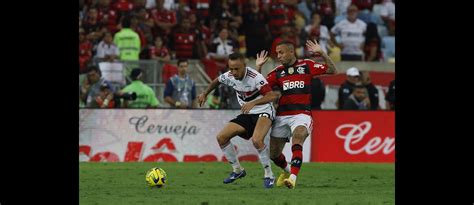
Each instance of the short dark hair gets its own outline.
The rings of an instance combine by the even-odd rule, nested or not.
[[[132,17],[130,16],[124,16],[124,18],[122,20],[122,27],[125,28],[130,28],[131,24]]]
[[[101,71],[98,66],[92,65],[87,68],[87,73],[92,72],[90,71],[94,71],[97,72],[100,76],[102,75]]]
[[[235,60],[240,59],[242,61],[246,60],[245,59],[244,55],[238,52],[235,52],[229,55],[229,57],[230,60]]]
[[[295,46],[293,42],[289,41],[282,41],[278,43],[277,46],[284,45],[285,45],[293,49],[295,48]]]
[[[178,59],[177,63],[178,67],[180,63],[184,62],[188,63],[188,60],[183,58],[179,58],[181,59]]]
[[[131,71],[130,78],[133,80],[137,80],[139,75],[143,73],[143,71],[139,68],[135,68]]]

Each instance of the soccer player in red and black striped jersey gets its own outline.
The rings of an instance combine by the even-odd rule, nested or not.
[[[270,156],[276,165],[282,168],[284,171],[279,177],[277,181],[277,186],[286,186],[291,189],[295,188],[297,176],[302,164],[303,156],[302,152],[303,144],[307,136],[311,134],[312,127],[311,106],[311,81],[313,76],[324,74],[335,74],[337,71],[335,64],[316,42],[309,40],[306,42],[307,50],[315,54],[321,55],[325,62],[324,64],[319,63],[309,59],[296,59],[294,47],[292,43],[285,41],[279,43],[276,48],[278,59],[282,65],[278,66],[267,75],[267,81],[271,87],[278,87],[282,94],[280,98],[276,117],[272,128],[270,142]],[[292,137],[292,149],[291,166],[287,163],[285,157],[282,152],[285,144]],[[257,70],[260,70],[267,59],[267,52],[263,51],[257,57]]]

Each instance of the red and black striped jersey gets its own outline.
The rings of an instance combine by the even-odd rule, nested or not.
[[[277,116],[304,114],[311,115],[311,81],[313,76],[324,74],[327,70],[327,65],[318,63],[309,59],[300,59],[290,66],[285,66],[281,65],[277,67],[268,74],[267,79],[270,86],[273,87],[277,86],[280,90],[282,94],[279,100],[279,104],[277,112]]]
[[[173,33],[173,39],[174,49],[176,53],[176,58],[193,58],[193,49],[196,40],[195,33],[192,32],[188,33],[178,32],[180,31]]]

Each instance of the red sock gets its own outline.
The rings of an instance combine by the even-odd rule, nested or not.
[[[283,169],[285,169],[287,165],[286,159],[284,155],[282,154],[284,153],[281,153],[278,158],[274,159],[271,160],[278,166]]]
[[[302,153],[302,145],[298,144],[294,144],[292,147],[292,152],[291,169],[291,174],[293,174],[297,176],[301,167],[302,163],[302,158],[303,160]]]

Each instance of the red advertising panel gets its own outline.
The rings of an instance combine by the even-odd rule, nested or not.
[[[313,128],[311,146],[311,161],[318,162],[394,162],[395,158],[395,112],[390,111],[313,111]]]

